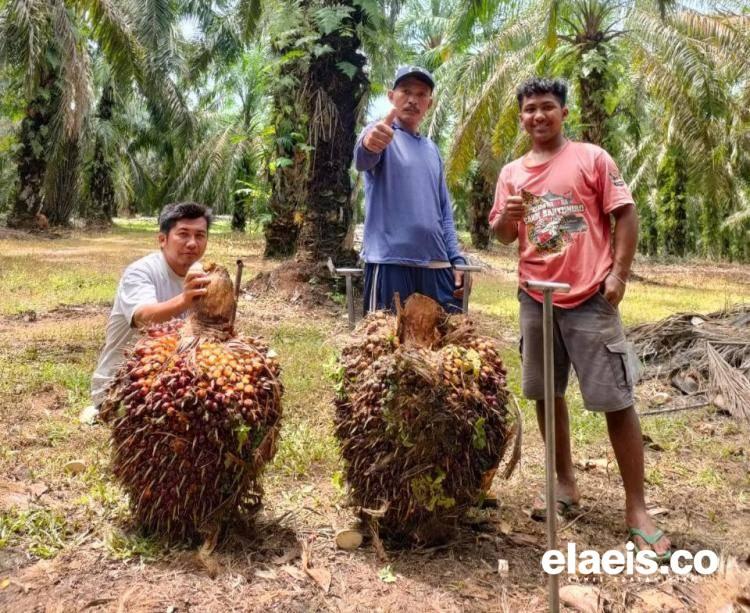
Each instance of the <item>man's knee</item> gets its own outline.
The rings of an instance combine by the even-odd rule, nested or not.
[[[609,424],[615,426],[631,423],[635,423],[640,424],[639,419],[633,405],[628,406],[620,409],[605,412],[606,419]]]
[[[555,411],[561,413],[567,412],[567,406],[566,401],[564,395],[562,396],[556,395],[554,398]],[[541,412],[543,414],[545,410],[545,399],[535,399],[535,407],[537,412]]]

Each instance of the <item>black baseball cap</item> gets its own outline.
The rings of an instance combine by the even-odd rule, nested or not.
[[[414,77],[427,84],[432,89],[434,89],[435,85],[434,79],[430,72],[421,67],[412,65],[398,67],[396,73],[392,89],[394,89],[398,86],[399,82],[408,77]]]

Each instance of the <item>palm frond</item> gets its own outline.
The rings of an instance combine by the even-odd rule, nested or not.
[[[173,79],[159,62],[159,56],[152,56],[136,35],[131,17],[121,10],[113,0],[67,0],[80,10],[89,13],[96,37],[120,80],[132,76],[138,84],[144,96],[150,100],[155,119],[165,127],[169,125],[176,129],[188,133],[193,129],[194,120],[182,93],[175,84]],[[155,16],[153,22],[162,23]]]
[[[650,183],[655,174],[657,149],[657,139],[655,134],[649,134],[646,138],[642,139],[639,143],[625,146],[624,153],[620,160],[620,169],[624,178],[628,181],[631,192],[638,192],[642,190],[644,186]]]
[[[169,42],[176,19],[176,14],[173,8],[171,0],[139,0],[136,18],[136,26],[139,40],[148,50],[157,51],[161,49]]]
[[[703,45],[682,35],[673,25],[640,11],[635,11],[630,18],[633,28],[631,36],[639,47],[638,53],[648,55],[671,71],[675,77],[672,81],[685,84],[682,88],[686,92],[688,88],[701,92],[700,105],[706,113],[711,113],[712,109],[720,107],[724,101],[725,91],[717,77],[715,66]]]
[[[489,140],[489,134],[499,129],[516,130],[516,116],[514,91],[517,84],[525,75],[524,65],[533,67],[533,55],[539,39],[534,36],[542,20],[529,15],[507,25],[476,53],[463,55],[453,61],[453,73],[455,80],[450,94],[455,98],[455,109],[456,123],[448,159],[447,176],[450,183],[456,186],[467,171],[471,162],[475,157],[475,140]]]
[[[51,16],[50,5],[43,0],[12,0],[7,2],[0,12],[0,63],[12,66],[22,67],[25,71],[25,82],[28,95],[38,85],[44,64],[43,59],[51,39]]]
[[[76,26],[71,20],[71,15],[62,2],[58,1],[55,6],[53,16],[55,37],[60,50],[60,100],[58,109],[59,119],[64,137],[69,140],[77,140],[82,130],[82,125],[90,110],[92,96],[91,69],[88,51],[85,46],[86,42],[80,34]]]
[[[511,52],[540,44],[539,29],[543,22],[542,16],[532,14],[525,14],[517,20],[509,22],[484,45],[480,48],[479,52],[465,54],[464,65],[461,72],[461,77],[457,85],[457,90],[462,95],[472,96],[476,92],[483,87],[497,66],[502,65],[506,55]]]
[[[448,43],[456,53],[461,53],[470,47],[475,38],[474,34],[478,26],[490,23],[494,27],[510,20],[520,14],[527,5],[519,0],[471,0],[463,2],[458,2],[452,9],[451,21],[448,31]]]
[[[77,9],[80,13],[89,17],[91,27],[98,43],[111,66],[116,80],[126,81],[133,76],[136,80],[141,79],[142,67],[146,57],[146,51],[136,38],[130,17],[120,9],[119,5],[112,0],[66,0],[69,4]]]
[[[516,84],[533,73],[533,64],[530,60],[533,52],[530,47],[505,54],[504,62],[495,68],[490,78],[476,95],[469,101],[467,114],[459,120],[448,157],[447,176],[451,182],[458,181],[475,155],[474,143],[477,139],[479,133],[495,125],[496,118],[504,115],[508,107],[513,107],[516,103],[514,90]]]
[[[236,21],[228,16],[215,15],[199,41],[188,50],[189,54],[187,61],[189,78],[193,81],[212,66],[217,70],[222,70],[236,61],[241,55],[245,49],[244,36]]]
[[[727,217],[723,224],[724,228],[734,229],[744,227],[746,235],[750,235],[750,197],[747,185],[743,189],[739,190],[736,195],[737,199],[736,206],[736,211]]]
[[[241,32],[244,40],[249,40],[254,34],[260,21],[262,6],[260,0],[239,0],[237,11],[240,21]]]
[[[233,122],[226,123],[218,129],[215,122],[210,122],[213,133],[208,135],[194,148],[186,153],[183,166],[170,191],[177,198],[189,197],[208,202],[219,211],[229,210],[237,179],[247,179],[242,176],[242,168],[247,167],[256,168],[264,151],[260,137],[263,128],[259,118],[254,119],[245,127],[242,115],[236,115]]]

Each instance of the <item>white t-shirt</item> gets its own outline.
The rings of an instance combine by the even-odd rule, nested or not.
[[[91,394],[93,403],[98,406],[105,399],[107,389],[124,358],[124,351],[137,335],[137,329],[132,326],[132,318],[137,307],[165,302],[182,293],[184,278],[177,275],[168,264],[161,251],[148,255],[129,265],[126,269],[120,281],[106,330],[106,340],[96,369],[92,377]]]

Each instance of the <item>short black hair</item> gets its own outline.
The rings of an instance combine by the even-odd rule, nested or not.
[[[205,218],[208,230],[212,222],[212,213],[211,209],[202,204],[188,201],[168,204],[163,207],[159,216],[159,229],[161,233],[168,234],[171,229],[182,219],[191,219]]]
[[[517,88],[516,93],[519,109],[521,108],[524,98],[538,95],[551,94],[555,96],[560,103],[561,107],[564,107],[566,103],[568,87],[565,81],[561,79],[555,79],[534,77],[527,80]]]

